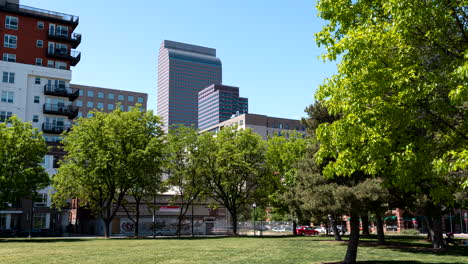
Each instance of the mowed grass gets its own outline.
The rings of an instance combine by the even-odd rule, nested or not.
[[[50,239],[44,238],[22,239],[0,239],[0,263],[96,263],[263,263],[312,263],[337,262],[343,259],[346,249],[346,242],[334,242],[331,237],[266,237],[262,238],[246,237],[216,237],[218,238],[180,239],[73,239]],[[457,247],[446,251],[434,251],[429,248],[429,244],[423,240],[395,238],[389,239],[389,246],[377,246],[375,240],[371,238],[363,241],[358,251],[358,261],[364,263],[412,263],[468,263],[468,248]]]

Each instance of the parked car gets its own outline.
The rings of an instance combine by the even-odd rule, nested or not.
[[[326,228],[324,227],[318,226],[314,226],[316,227],[312,227],[320,233],[326,233]]]
[[[297,233],[297,235],[303,235],[301,236],[310,235],[318,235],[319,233],[320,232],[316,230],[312,227],[306,226],[301,226],[296,229]]]

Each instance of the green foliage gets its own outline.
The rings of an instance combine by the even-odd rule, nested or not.
[[[467,11],[467,1],[445,1],[441,0],[425,1],[373,1],[323,0],[318,3],[319,15],[330,22],[317,35],[317,44],[325,46],[327,52],[322,58],[331,61],[342,55],[337,75],[327,79],[315,96],[325,104],[332,114],[343,114],[342,118],[331,124],[322,124],[317,131],[318,139],[322,143],[316,157],[320,163],[331,157],[335,160],[328,163],[324,170],[326,177],[349,176],[360,170],[368,175],[384,175],[387,183],[407,191],[429,192],[435,202],[452,203],[454,192],[466,178],[452,175],[466,175],[466,147],[468,143],[468,116],[466,100],[466,80],[459,72],[466,68],[465,52],[468,48],[468,39],[466,31]]]
[[[176,191],[176,195],[171,198],[171,202],[182,205],[179,215],[178,233],[179,235],[181,222],[189,207],[193,202],[202,198],[204,189],[203,182],[203,171],[205,167],[205,156],[212,154],[204,151],[207,149],[200,146],[201,141],[199,139],[197,130],[190,127],[180,126],[170,130],[166,138],[165,153],[164,157],[166,162],[165,167],[168,174],[167,184],[171,186]]]
[[[40,132],[29,123],[24,123],[14,116],[6,123],[0,123],[0,209],[7,207],[9,203],[15,202],[17,199],[29,196],[33,196],[33,192],[45,187],[49,184],[49,179],[48,175],[40,164],[44,156],[47,152],[47,146]]]
[[[159,117],[153,115],[151,111],[145,113],[139,112],[138,107],[134,107],[130,112],[124,112],[118,109],[111,113],[93,112],[93,118],[80,118],[70,132],[66,133],[63,141],[64,148],[67,153],[57,173],[53,179],[53,186],[57,191],[54,195],[54,204],[59,207],[65,204],[69,198],[77,197],[82,205],[86,205],[105,220],[110,222],[118,209],[129,190],[140,184],[141,187],[159,180],[162,154],[162,132]]]
[[[205,133],[200,136],[200,152],[209,154],[204,156],[204,184],[208,195],[212,197],[215,201],[226,207],[231,214],[235,233],[240,210],[255,202],[260,205],[262,200],[271,192],[272,175],[265,165],[266,160],[265,156],[266,148],[266,144],[257,133],[256,134],[249,129],[242,130],[232,127],[223,128],[218,134]]]

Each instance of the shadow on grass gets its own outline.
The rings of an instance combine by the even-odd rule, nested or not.
[[[426,262],[414,261],[410,261],[392,260],[387,260],[389,261],[383,260],[385,261],[359,261],[356,263],[361,264],[400,264],[419,264],[428,263]],[[446,264],[446,262],[431,262],[431,264]],[[455,264],[463,264],[462,262],[458,262],[456,263],[452,263]]]
[[[88,241],[92,239],[72,238],[68,238],[64,239],[60,238],[14,238],[3,239],[4,238],[0,239],[0,243],[49,243],[68,242],[77,242]]]
[[[417,242],[405,243],[401,241],[397,241],[387,240],[387,243],[384,245],[380,245],[376,242],[360,242],[358,247],[377,247],[396,251],[409,253],[416,254],[427,254],[443,256],[468,256],[468,248],[460,246],[451,246],[445,249],[433,249],[431,244],[428,244],[423,241]]]

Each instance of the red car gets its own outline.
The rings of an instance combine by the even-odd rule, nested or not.
[[[299,227],[295,230],[297,231],[297,235],[303,235],[301,236],[308,235],[319,235],[319,231],[315,230],[313,227],[305,226],[301,226],[303,227]]]

